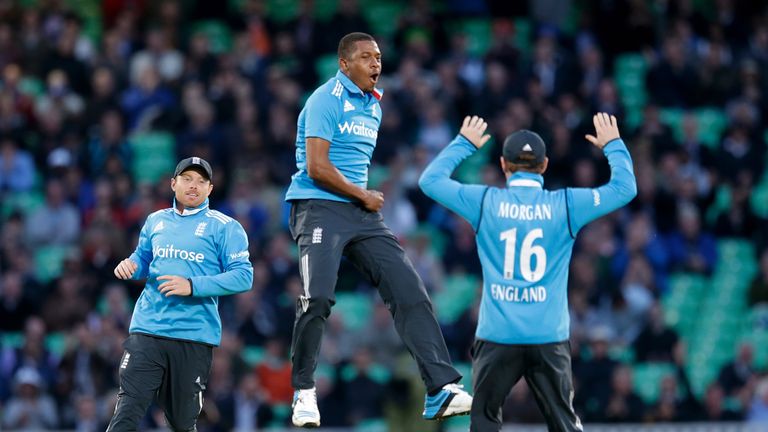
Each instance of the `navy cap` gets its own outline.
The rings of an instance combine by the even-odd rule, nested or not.
[[[519,130],[509,135],[505,140],[503,146],[503,156],[506,161],[517,164],[528,165],[534,166],[543,163],[546,156],[546,145],[540,136],[536,133],[529,130]],[[521,158],[522,155],[532,155],[533,159],[529,157]]]
[[[201,168],[208,180],[212,180],[212,169],[209,163],[205,160],[199,157],[190,157],[182,160],[178,163],[175,169],[173,178],[177,176],[191,167],[197,167]]]

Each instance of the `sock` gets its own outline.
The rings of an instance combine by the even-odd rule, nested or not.
[[[436,390],[428,392],[428,396],[433,397],[440,393],[440,391],[443,389],[441,388]]]

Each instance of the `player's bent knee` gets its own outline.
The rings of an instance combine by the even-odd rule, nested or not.
[[[304,314],[307,314],[313,317],[320,317],[324,319],[328,318],[331,312],[331,309],[334,303],[332,300],[326,297],[317,297],[315,298],[311,298],[307,300],[298,300],[300,303],[307,302],[307,304],[304,308]]]

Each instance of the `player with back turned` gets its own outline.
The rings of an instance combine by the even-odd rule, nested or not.
[[[304,291],[298,302],[292,342],[292,384],[295,390],[293,405],[292,421],[295,426],[316,427],[320,425],[314,381],[318,353],[326,321],[331,312],[338,270],[343,255],[356,266],[378,290],[394,319],[395,327],[407,348],[416,361],[427,390],[423,418],[431,420],[469,413],[472,398],[456,384],[462,377],[451,364],[447,348],[424,285],[392,232],[384,223],[380,211],[385,199],[380,192],[367,189],[368,169],[375,146],[382,114],[379,102],[382,92],[375,87],[381,72],[381,52],[372,36],[362,33],[350,33],[339,41],[339,72],[309,97],[298,119],[296,147],[297,171],[286,194],[286,200],[291,202],[290,231],[299,248],[300,268]]]
[[[483,271],[483,289],[475,342],[472,348],[474,400],[471,411],[471,431],[500,431],[502,424],[502,406],[507,395],[520,378],[525,379],[546,419],[550,431],[582,431],[582,426],[572,406],[573,392],[569,338],[569,316],[567,300],[567,287],[569,264],[576,235],[586,224],[627,204],[637,193],[630,154],[620,137],[615,117],[599,112],[593,119],[597,136],[587,135],[587,139],[605,153],[611,169],[611,180],[599,188],[570,188],[552,191],[543,189],[543,174],[547,167],[546,147],[539,135],[527,130],[516,131],[505,139],[500,163],[506,178],[507,188],[462,184],[449,178],[457,166],[487,142],[490,136],[485,134],[487,124],[479,117],[466,117],[458,137],[435,158],[420,177],[419,185],[427,195],[466,219],[474,227]]]

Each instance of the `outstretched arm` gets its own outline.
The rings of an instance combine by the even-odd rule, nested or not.
[[[481,118],[476,116],[471,117],[467,116],[464,120],[460,133],[428,166],[422,174],[419,180],[419,186],[426,195],[458,214],[466,220],[477,230],[481,212],[482,200],[489,187],[482,185],[464,185],[450,178],[453,172],[463,160],[470,156],[490,139],[490,135],[484,134],[488,124]]]
[[[599,113],[592,118],[598,136],[586,135],[586,139],[603,151],[607,158],[611,169],[611,178],[608,183],[597,188],[570,188],[566,190],[566,195],[572,232],[574,236],[584,225],[629,203],[638,194],[631,156],[620,136],[615,116],[610,116],[605,113]]]

